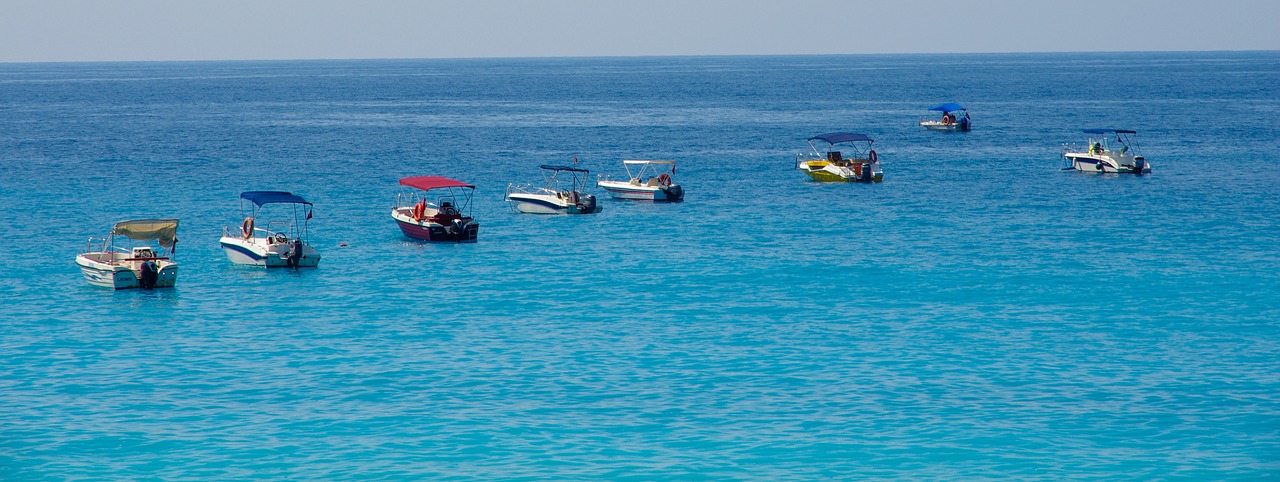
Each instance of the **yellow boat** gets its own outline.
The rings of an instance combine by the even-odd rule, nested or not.
[[[796,168],[806,173],[814,180],[820,182],[882,182],[883,173],[876,151],[870,147],[874,140],[863,134],[840,132],[834,132],[809,138],[808,143],[812,151],[807,158],[796,155]],[[822,141],[828,144],[825,153],[819,150],[813,141]],[[837,145],[847,145],[850,151],[849,155],[839,149]]]

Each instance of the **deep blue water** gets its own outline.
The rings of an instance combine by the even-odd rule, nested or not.
[[[1280,123],[1280,52],[151,63],[0,64],[0,194],[7,231],[0,288],[0,479],[765,479],[1266,479],[1280,477]],[[501,199],[506,183],[540,180],[537,164],[570,162],[575,155],[594,173],[622,174],[622,158],[676,159],[687,202],[668,206],[601,200],[605,211],[595,216],[547,217],[513,214]],[[230,265],[217,242],[223,226],[238,226],[240,190],[291,190],[316,203],[311,235],[325,259],[316,271],[268,271]],[[74,256],[118,219],[180,217],[177,289],[115,292],[87,286],[73,263]],[[442,174],[474,183],[481,242],[471,245],[424,245],[404,239],[388,216],[400,176]],[[816,184],[791,167],[806,137],[839,129],[875,137],[886,179],[879,185]],[[1061,143],[1081,141],[1086,127],[1132,127],[1155,172],[1149,176],[1088,175],[1059,171]],[[976,128],[968,134],[929,133],[914,125],[930,106],[950,100],[969,106]]]

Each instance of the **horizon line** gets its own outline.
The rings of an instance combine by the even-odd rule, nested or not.
[[[271,58],[149,59],[82,60],[0,60],[0,64],[59,64],[82,63],[147,63],[220,62],[297,62],[320,61],[409,60],[471,60],[572,59],[679,58],[701,57],[705,58],[720,57],[805,57],[880,56],[981,55],[1056,54],[1119,54],[1142,53],[1257,53],[1280,52],[1280,50],[1262,49],[1220,49],[1216,50],[1124,50],[1092,51],[1041,51],[933,52],[865,53],[800,53],[778,54],[695,54],[631,55],[561,55],[527,56],[387,57],[351,57]]]

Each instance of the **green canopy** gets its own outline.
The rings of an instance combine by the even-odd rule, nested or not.
[[[123,221],[116,223],[111,234],[116,235],[122,235],[134,240],[143,241],[158,240],[159,244],[166,248],[172,248],[176,240],[176,233],[179,221],[175,219],[139,219]]]

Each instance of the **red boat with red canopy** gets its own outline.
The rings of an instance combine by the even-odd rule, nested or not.
[[[415,176],[400,179],[399,184],[422,191],[410,191],[399,194],[391,215],[404,234],[410,238],[428,241],[477,242],[479,225],[469,214],[475,186],[456,180],[440,176]]]

